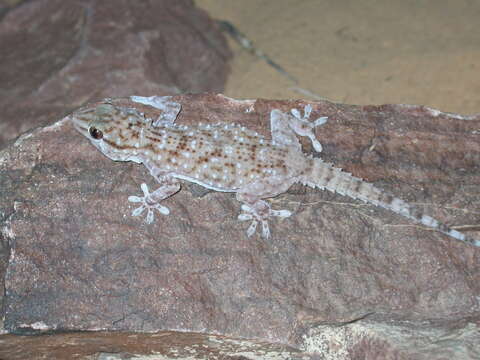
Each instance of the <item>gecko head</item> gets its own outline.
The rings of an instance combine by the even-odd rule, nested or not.
[[[134,109],[121,108],[113,105],[106,101],[93,106],[82,108],[74,112],[70,117],[76,129],[83,135],[89,139],[91,143],[105,155],[113,160],[124,161],[130,161],[141,162],[135,156],[136,151],[143,139],[143,134],[142,127],[145,123],[143,115]]]

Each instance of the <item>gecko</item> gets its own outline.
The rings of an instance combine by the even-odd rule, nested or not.
[[[288,210],[274,210],[266,200],[286,192],[295,183],[323,190],[327,190],[390,210],[418,223],[436,230],[453,238],[480,247],[480,240],[473,239],[424,213],[418,208],[348,173],[317,157],[303,153],[298,136],[308,137],[315,151],[321,153],[322,146],[315,136],[314,129],[327,121],[327,117],[319,117],[311,122],[312,105],[305,105],[303,111],[292,109],[289,113],[274,108],[270,113],[271,140],[241,125],[233,123],[200,123],[189,126],[176,124],[175,121],[181,110],[181,104],[173,101],[170,96],[152,97],[130,96],[131,101],[160,109],[162,114],[156,119],[150,118],[136,108],[116,105],[108,98],[94,105],[78,109],[69,116],[75,128],[89,140],[102,154],[115,161],[130,161],[143,164],[161,186],[152,193],[144,182],[140,185],[144,196],[128,196],[129,201],[141,205],[133,210],[132,216],[138,216],[146,211],[145,223],[149,224],[154,221],[154,211],[167,216],[171,211],[160,202],[181,190],[181,180],[195,183],[215,191],[233,193],[241,204],[241,211],[238,221],[252,221],[246,231],[247,236],[252,236],[260,223],[262,237],[270,238],[269,217],[287,218],[293,214]]]

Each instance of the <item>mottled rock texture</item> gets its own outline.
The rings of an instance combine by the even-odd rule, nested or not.
[[[54,0],[32,0],[13,7],[17,2],[0,3],[0,148],[6,140],[13,139],[23,131],[59,118],[85,102],[108,97],[126,96],[138,93],[142,95],[167,94],[186,92],[222,91],[228,70],[227,62],[231,56],[224,38],[213,21],[190,0],[135,1],[123,0],[78,0],[74,1]]]
[[[221,90],[226,77],[230,55],[215,23],[189,1],[62,0],[0,1],[0,156],[0,285],[6,290],[2,297],[4,330],[14,334],[0,336],[0,358],[130,359],[137,354],[160,354],[162,359],[193,358],[223,359],[470,359],[480,358],[480,252],[476,249],[419,226],[395,214],[337,195],[296,186],[271,202],[273,207],[294,210],[292,218],[271,220],[272,239],[245,236],[246,223],[238,222],[239,204],[231,194],[217,193],[186,183],[181,192],[166,202],[172,213],[150,225],[130,216],[134,204],[128,203],[127,195],[139,195],[142,181],[155,188],[155,182],[142,165],[113,162],[103,156],[65,120],[54,122],[80,105],[106,97],[160,95]],[[480,116],[465,117],[440,113],[421,106],[392,105],[359,107],[315,101],[314,114],[329,116],[329,122],[316,132],[324,147],[323,158],[410,202],[422,203],[428,213],[478,238],[480,234]],[[273,108],[303,107],[303,101],[234,101],[217,95],[176,95],[183,108],[179,123],[235,121],[269,135],[268,112]],[[128,332],[62,334],[62,330],[83,331],[102,329]],[[4,143],[33,126],[42,126],[12,142]],[[308,141],[304,142],[306,152],[312,153]],[[149,335],[129,332],[157,332]],[[43,336],[15,336],[39,333]]]
[[[214,360],[320,360],[380,359],[397,360],[428,359],[480,359],[480,351],[478,345],[478,323],[463,322],[444,324],[438,324],[423,322],[377,322],[368,320],[341,326],[324,325],[313,328],[303,338],[299,349],[279,344],[214,335],[165,331],[152,334],[108,332],[88,332],[33,336],[22,336],[6,335],[0,336],[0,357],[11,360],[47,358],[51,359],[118,360],[140,359],[145,360],[203,359]]]
[[[155,188],[155,182],[142,165],[114,162],[102,155],[65,120],[27,134],[0,153],[0,192],[1,233],[10,250],[5,284],[6,292],[4,312],[6,330],[16,333],[29,333],[41,330],[123,330],[146,331],[177,330],[219,334],[287,344],[302,349],[311,330],[319,326],[340,326],[354,322],[360,326],[369,320],[380,324],[380,328],[411,323],[422,324],[429,330],[440,324],[446,333],[458,331],[478,336],[480,283],[480,250],[414,224],[396,214],[334,194],[295,186],[289,192],[271,201],[274,208],[286,208],[295,212],[291,218],[271,220],[272,239],[245,236],[246,223],[238,222],[239,204],[231,194],[198,191],[199,187],[185,183],[181,192],[164,202],[172,212],[151,225],[129,215],[135,206],[127,201],[128,195],[139,195],[142,181]],[[475,236],[479,237],[480,189],[479,116],[467,118],[440,113],[425,107],[398,105],[360,107],[313,101],[313,116],[329,115],[329,122],[316,131],[324,147],[323,158],[410,202],[422,204],[428,213]],[[183,106],[178,123],[233,121],[268,135],[270,109],[303,108],[304,101],[235,100],[209,94],[174,96]],[[376,339],[366,331],[367,337],[349,347],[352,352],[374,354],[379,348],[397,353],[396,337]],[[408,351],[391,358],[408,359]],[[417,329],[406,326],[414,340]],[[304,142],[306,152],[312,152],[308,142]],[[148,109],[151,117],[158,110]],[[117,99],[125,105],[129,99]]]

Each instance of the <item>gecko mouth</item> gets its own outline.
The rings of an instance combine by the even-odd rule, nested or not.
[[[86,136],[88,136],[88,124],[74,116],[71,116],[70,119],[73,124],[74,128],[83,135]]]

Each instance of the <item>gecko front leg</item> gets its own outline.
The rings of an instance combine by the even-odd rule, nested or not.
[[[150,105],[162,111],[161,112],[158,118],[152,122],[152,126],[157,127],[167,124],[172,125],[175,121],[177,117],[181,110],[181,104],[173,101],[171,96],[152,96],[150,97],[134,96],[129,97],[132,101],[146,105]]]
[[[158,189],[151,193],[149,191],[148,186],[144,183],[141,184],[141,188],[144,194],[144,197],[132,196],[128,196],[128,201],[136,203],[141,203],[141,205],[132,211],[132,216],[138,216],[142,214],[144,210],[147,210],[147,215],[145,221],[147,224],[151,224],[154,220],[154,209],[158,210],[162,215],[168,215],[170,212],[168,208],[160,204],[161,201],[177,193],[180,189],[180,184],[175,178],[167,176],[161,179],[161,185]]]

